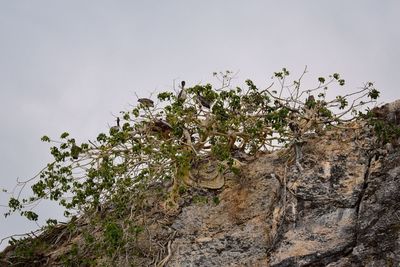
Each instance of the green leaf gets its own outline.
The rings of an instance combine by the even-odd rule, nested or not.
[[[13,197],[12,196],[9,200],[8,206],[13,210],[11,211],[14,211],[20,209],[22,207],[20,201],[17,199]]]
[[[282,71],[285,76],[288,76],[290,74],[289,71],[285,68],[283,68]]]
[[[45,135],[41,137],[41,141],[46,142],[50,142],[50,138],[47,136]]]
[[[97,141],[100,142],[106,142],[107,141],[107,137],[104,133],[100,133],[97,137]]]
[[[60,138],[63,139],[67,138],[69,135],[69,133],[65,132],[61,134]]]
[[[171,92],[163,92],[159,94],[158,95],[157,97],[160,101],[171,100],[172,96],[173,98],[173,93]]]
[[[37,221],[38,220],[38,216],[35,212],[31,211],[25,211],[21,214],[24,216],[29,220],[33,221]]]
[[[130,120],[130,116],[129,113],[125,113],[123,116],[123,119],[127,121]]]
[[[380,93],[378,90],[374,89],[373,89],[369,91],[368,96],[369,97],[374,100],[375,100],[379,97]]]
[[[79,155],[80,151],[81,153],[81,148],[79,146],[75,145],[74,144],[71,148],[71,150],[70,154],[73,159],[78,159]]]

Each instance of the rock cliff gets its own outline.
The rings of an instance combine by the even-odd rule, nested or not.
[[[231,180],[220,194],[221,201],[218,206],[211,203],[191,205],[184,207],[171,226],[176,233],[171,244],[171,256],[168,262],[170,266],[365,266],[398,266],[400,262],[400,193],[400,151],[389,148],[389,150],[375,150],[372,146],[372,137],[366,133],[349,129],[329,131],[323,136],[309,136],[303,147],[303,172],[298,171],[297,165],[290,165],[281,151],[261,156],[244,167],[242,176]]]
[[[293,150],[285,149],[240,160],[243,164],[239,174],[225,174],[225,186],[217,191],[191,188],[182,193],[179,210],[166,214],[158,197],[160,191],[155,187],[150,189],[142,214],[134,219],[146,226],[135,234],[136,244],[130,255],[114,255],[115,263],[137,266],[328,266],[400,266],[400,150],[391,145],[377,148],[373,134],[366,124],[361,123],[328,130],[322,135],[308,134],[302,147],[302,170],[294,163]],[[49,245],[30,257],[32,265],[42,266],[68,265],[66,259],[75,245],[77,256],[83,243],[83,228],[88,227],[85,218],[79,218],[80,229],[69,236],[65,234],[67,226],[56,227],[50,232],[45,232],[39,237]],[[10,247],[3,252],[2,262],[12,264],[16,248]],[[96,265],[101,264],[102,255],[82,255],[91,258]],[[90,265],[82,260],[79,265]]]

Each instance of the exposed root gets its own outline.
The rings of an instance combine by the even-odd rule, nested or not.
[[[295,155],[295,163],[299,171],[302,172],[304,170],[300,162],[302,158],[302,152],[301,150],[302,142],[298,142],[296,141],[294,145]]]
[[[176,232],[177,231],[175,231],[170,238],[170,239],[167,244],[167,249],[168,253],[166,257],[159,262],[154,265],[157,267],[161,267],[165,266],[165,265],[169,260],[171,258],[173,251],[172,253],[171,244],[172,243],[174,236],[175,238]]]

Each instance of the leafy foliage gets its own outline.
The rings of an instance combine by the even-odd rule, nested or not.
[[[363,106],[375,101],[379,93],[370,82],[357,92],[338,96],[330,101],[325,97],[329,86],[345,86],[345,80],[337,73],[327,77],[318,77],[316,87],[305,90],[301,89],[303,77],[306,71],[297,79],[289,82],[290,72],[285,68],[273,74],[274,83],[264,89],[260,89],[250,80],[246,80],[244,87],[231,87],[232,72],[213,73],[222,83],[222,87],[216,88],[210,84],[201,84],[186,88],[181,88],[182,92],[177,95],[171,92],[163,92],[157,95],[158,102],[146,99],[130,110],[121,112],[121,125],[111,127],[108,133],[100,133],[94,141],[79,143],[66,132],[62,133],[59,140],[53,140],[46,136],[42,136],[42,141],[55,143],[49,150],[54,159],[36,176],[27,182],[35,182],[32,186],[33,196],[27,199],[11,198],[9,202],[10,212],[19,211],[30,220],[37,220],[37,215],[29,209],[39,200],[46,199],[57,201],[66,208],[65,215],[96,209],[103,203],[117,200],[144,190],[153,184],[172,180],[172,190],[168,200],[173,206],[179,194],[179,188],[190,184],[191,175],[190,170],[198,161],[206,159],[219,162],[222,169],[235,171],[238,154],[254,155],[258,153],[296,144],[303,135],[312,132],[320,133],[327,127],[334,127],[340,123],[357,119],[361,113],[356,112]],[[119,233],[118,226],[110,223],[107,230],[111,234],[105,238],[111,243]]]

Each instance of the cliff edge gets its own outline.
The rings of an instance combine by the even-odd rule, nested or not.
[[[217,190],[207,190],[193,187],[180,192],[179,209],[173,212],[166,212],[162,205],[160,189],[163,185],[155,185],[149,188],[140,214],[133,217],[128,214],[119,220],[136,220],[141,227],[131,230],[135,245],[124,252],[111,251],[109,256],[114,262],[103,261],[104,255],[97,255],[87,236],[89,232],[92,240],[104,235],[101,229],[92,230],[85,215],[66,225],[58,225],[42,233],[39,237],[27,239],[25,249],[32,248],[28,254],[15,245],[8,247],[1,255],[0,260],[4,266],[83,266],[115,264],[121,266],[288,266],[399,266],[400,259],[400,150],[393,144],[378,147],[371,128],[362,121],[327,130],[323,135],[309,134],[302,145],[302,169],[295,164],[292,149],[283,149],[270,153],[260,154],[254,158],[241,158],[242,165],[238,174],[226,173],[224,188]],[[107,221],[107,215],[113,213],[115,207],[111,206],[97,212],[97,219]],[[118,239],[118,230],[112,238]],[[77,226],[72,232],[71,223]],[[398,122],[396,115],[394,121]]]

